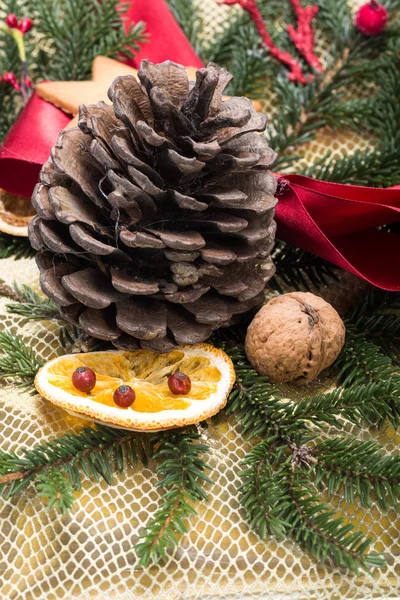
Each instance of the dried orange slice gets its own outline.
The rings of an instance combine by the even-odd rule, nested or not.
[[[31,219],[35,212],[30,199],[28,199],[10,194],[0,189],[0,231],[7,234],[15,236],[26,237],[28,236],[28,226]]]
[[[215,414],[225,405],[235,380],[234,367],[229,357],[221,350],[207,344],[201,344],[193,346],[182,346],[166,354],[159,354],[144,350],[131,352],[119,351],[108,351],[66,355],[51,360],[38,371],[35,381],[36,389],[42,396],[58,406],[77,416],[116,427],[137,430],[154,431],[178,427],[199,422]],[[96,373],[96,384],[90,394],[78,391],[72,384],[72,375],[77,367],[87,366]],[[189,394],[182,396],[172,394],[168,386],[168,377],[177,371],[181,371],[190,377],[192,386]],[[123,384],[128,385],[134,389],[136,396],[134,403],[127,409],[121,409],[114,403],[113,396],[115,390]]]

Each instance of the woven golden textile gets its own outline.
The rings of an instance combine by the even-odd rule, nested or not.
[[[331,503],[375,539],[371,551],[385,552],[388,564],[386,569],[358,578],[328,565],[319,565],[293,541],[276,542],[273,537],[262,543],[249,529],[240,507],[238,495],[240,463],[249,447],[240,435],[240,428],[233,419],[200,432],[211,448],[208,461],[213,468],[211,475],[215,485],[206,487],[210,501],[198,505],[198,514],[188,522],[188,533],[182,537],[179,547],[165,564],[139,570],[133,548],[141,529],[151,517],[157,506],[159,492],[153,487],[157,479],[152,469],[133,468],[114,478],[115,485],[109,488],[104,481],[98,484],[85,480],[71,513],[63,517],[54,511],[46,513],[44,503],[29,490],[8,501],[0,500],[0,599],[15,600],[90,600],[173,599],[197,600],[226,599],[333,600],[339,598],[400,598],[400,517],[393,511],[384,512],[376,505],[369,509],[353,506],[347,507],[336,497]],[[37,396],[31,396],[12,385],[0,388],[0,447],[8,451],[29,447],[66,432],[79,430],[85,422],[74,418]],[[61,352],[57,326],[48,322],[30,322],[5,312],[6,299],[0,299],[0,329],[20,334],[41,358],[48,359]],[[306,164],[315,161],[330,150],[335,157],[367,145],[369,140],[359,140],[354,133],[322,137],[308,146],[303,160]],[[38,290],[38,273],[33,260],[0,260],[0,279],[27,283]],[[383,444],[388,453],[398,452],[400,436],[389,428],[381,434],[348,426],[348,430],[362,439],[373,437]],[[204,35],[210,36],[232,9],[216,6],[213,0],[203,0],[206,23]],[[301,397],[302,389],[291,389],[292,397]],[[272,110],[273,97],[266,107]],[[321,44],[317,52],[323,56]]]

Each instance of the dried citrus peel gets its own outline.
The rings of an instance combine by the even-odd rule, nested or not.
[[[136,352],[110,351],[71,355],[56,358],[49,362],[38,372],[35,382],[37,390],[43,397],[73,413],[97,421],[124,428],[143,430],[156,430],[182,426],[200,421],[211,416],[220,410],[225,404],[235,379],[235,375],[232,363],[227,355],[223,351],[206,344],[200,344],[196,346],[182,347],[167,354],[158,354],[144,350]],[[82,366],[90,367],[96,374],[96,385],[89,395],[79,391],[72,385],[72,375],[76,368]],[[190,377],[192,384],[191,391],[186,396],[178,396],[171,393],[168,386],[168,377],[178,371],[182,371]],[[128,385],[134,389],[136,396],[135,402],[127,409],[122,409],[115,405],[113,398],[114,391],[122,384]]]

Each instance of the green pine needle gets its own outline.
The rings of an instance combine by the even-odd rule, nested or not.
[[[17,384],[27,387],[32,387],[37,372],[44,363],[35,354],[35,352],[24,343],[19,336],[6,332],[0,332],[0,378],[11,379]]]
[[[0,232],[0,259],[10,258],[14,258],[16,260],[23,258],[28,258],[33,257],[34,253],[28,239],[24,237],[17,237],[8,235]],[[1,87],[5,87],[0,85],[0,94],[1,92]]]
[[[6,305],[6,309],[10,313],[16,314],[30,320],[36,321],[60,319],[59,307],[50,299],[42,297],[30,287],[25,284],[19,285],[14,281],[13,288],[19,300],[17,303],[11,303]]]
[[[138,43],[144,41],[144,23],[138,23],[130,26],[126,33],[123,21],[127,6],[117,0],[104,0],[100,3],[96,0],[88,0],[84,3],[80,0],[36,0],[31,7],[34,11],[36,32],[40,35],[45,56],[42,59],[42,78],[54,80],[84,80],[91,77],[92,62],[96,56],[101,55],[116,58],[121,54],[131,59],[138,48]]]
[[[320,562],[331,561],[338,566],[359,574],[361,570],[369,570],[373,568],[381,568],[385,566],[384,556],[376,553],[366,554],[372,540],[359,531],[355,531],[354,526],[342,517],[338,517],[326,504],[322,502],[309,481],[308,474],[303,471],[297,471],[293,473],[288,473],[286,487],[289,501],[282,511],[282,516],[292,524],[291,533],[294,540],[300,543]]]
[[[38,496],[47,499],[47,511],[50,511],[54,507],[62,514],[63,514],[69,511],[74,503],[73,488],[70,481],[60,472],[56,470],[49,470],[38,475],[37,480],[37,484]]]
[[[337,279],[338,268],[334,265],[317,256],[278,240],[273,253],[273,258],[276,269],[276,273],[273,278],[269,281],[269,286],[282,294],[289,287],[299,288],[310,291],[312,286],[317,288],[322,285],[326,285]]]

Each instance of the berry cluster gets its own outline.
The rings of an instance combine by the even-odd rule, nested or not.
[[[32,81],[27,75],[26,52],[25,53],[24,36],[33,28],[33,20],[29,18],[24,18],[18,21],[18,17],[13,13],[9,13],[5,19],[5,25],[0,22],[0,31],[3,31],[13,38],[17,46],[19,55],[21,62],[21,77],[19,82],[16,76],[13,72],[7,72],[0,76],[0,83],[8,84],[21,94],[26,103],[31,93],[30,89],[32,86]]]
[[[79,391],[89,395],[96,385],[96,373],[90,368],[84,366],[76,368],[72,376],[72,385]],[[184,373],[179,371],[168,378],[168,387],[172,394],[181,396],[189,394],[191,390],[191,379]],[[113,394],[114,403],[121,408],[128,408],[133,404],[136,398],[136,393],[130,386],[123,384],[116,389]]]
[[[21,86],[20,86],[14,73],[12,72],[7,72],[0,76],[0,83],[2,82],[6,83],[10,85],[16,90],[21,93]],[[29,78],[25,78],[24,82],[27,87],[30,88],[32,87],[32,80]]]
[[[12,14],[8,14],[5,20],[7,26],[11,29],[16,29],[20,31],[24,35],[32,29],[33,25],[33,20],[29,18],[24,18],[19,21],[15,14],[11,13]]]

